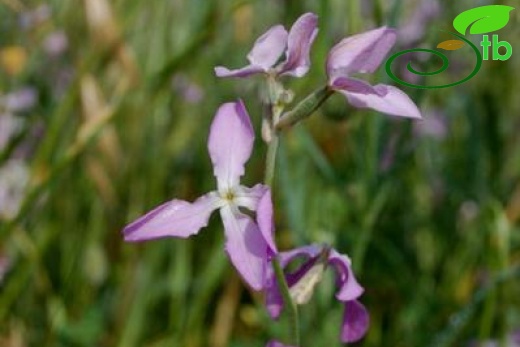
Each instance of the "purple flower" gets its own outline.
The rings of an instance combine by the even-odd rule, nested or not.
[[[26,111],[32,108],[36,104],[38,96],[37,92],[34,88],[30,87],[24,87],[14,91],[4,96],[0,97],[0,106],[1,106],[12,112],[21,112]]]
[[[241,212],[239,208],[244,207],[253,211],[257,210],[258,201],[269,188],[260,184],[250,188],[241,185],[239,179],[244,173],[244,164],[251,155],[254,139],[254,132],[248,114],[241,100],[237,102],[223,104],[218,110],[211,126],[208,143],[208,148],[217,182],[217,189],[200,197],[192,203],[181,200],[174,199],[159,206],[125,227],[123,232],[126,241],[141,241],[165,237],[176,237],[185,238],[198,233],[201,228],[206,226],[213,211],[219,208],[226,235],[226,251],[232,262],[247,283],[255,290],[262,289],[267,258],[267,245],[258,227],[248,215]]]
[[[312,13],[306,13],[298,18],[288,33],[282,25],[277,25],[272,27],[257,39],[252,49],[247,56],[250,65],[234,70],[230,70],[224,67],[219,66],[215,68],[215,72],[218,77],[245,77],[259,73],[266,73],[278,75],[290,75],[296,77],[301,77],[305,75],[309,69],[310,65],[309,50],[318,32],[317,25],[317,16]],[[285,60],[277,65],[277,63],[285,50]]]
[[[0,220],[13,218],[17,215],[25,197],[26,190],[29,184],[30,176],[29,169],[25,161],[18,159],[11,159],[1,165],[0,168]]]
[[[173,77],[172,82],[172,86],[176,93],[180,94],[186,102],[195,104],[201,102],[204,97],[204,90],[187,76],[181,73],[178,73]]]
[[[417,6],[408,21],[398,30],[399,43],[403,46],[410,47],[415,45],[420,42],[426,31],[426,27],[430,22],[441,14],[441,7],[438,0],[422,0]]]
[[[414,131],[415,135],[420,137],[424,136],[426,137],[430,137],[437,140],[441,140],[445,139],[448,134],[449,130],[449,126],[448,121],[443,111],[439,109],[433,109],[425,111],[425,116],[421,122],[414,123]]]
[[[502,344],[499,338],[484,340],[474,340],[467,344],[467,347],[497,347],[501,346],[512,347],[520,347],[520,335],[519,331],[512,331],[507,335],[505,339],[506,341]]]
[[[355,73],[374,73],[393,46],[396,40],[395,30],[386,27],[382,27],[364,33],[345,38],[331,49],[327,59],[326,68],[329,79],[328,83],[331,88],[345,95],[351,105],[358,108],[371,108],[380,112],[392,115],[414,118],[421,118],[420,112],[415,104],[403,91],[390,85],[380,84],[373,86],[366,82],[349,76]]]
[[[43,42],[43,47],[45,51],[49,56],[56,57],[60,55],[65,52],[68,46],[68,39],[64,31],[59,30],[51,33],[47,36]]]
[[[24,29],[31,29],[37,26],[42,24],[51,18],[52,12],[51,8],[46,4],[37,6],[33,9],[26,11],[21,14],[19,18],[19,22],[20,26]]]
[[[293,347],[295,346],[286,345],[280,342],[274,340],[270,340],[266,346],[267,347]]]
[[[280,260],[281,266],[285,270],[292,261],[298,258],[305,260],[295,272],[286,272],[286,278],[293,301],[297,304],[307,303],[311,298],[314,288],[321,280],[324,272],[329,265],[333,267],[336,273],[336,279],[338,290],[336,298],[345,304],[345,308],[341,332],[341,340],[346,343],[358,341],[366,334],[369,323],[369,316],[365,307],[357,300],[362,294],[364,290],[357,281],[351,268],[351,262],[349,258],[333,249],[318,245],[312,245],[298,248],[291,251],[278,253],[274,244],[273,237],[274,229],[272,216],[273,212],[270,193],[269,191],[259,200],[257,212],[257,221],[263,236],[269,247],[269,251],[272,255],[277,254]],[[283,299],[279,291],[273,269],[269,266],[266,271],[266,281],[265,285],[267,309],[272,318],[278,318],[283,308]]]
[[[13,136],[15,136],[20,130],[22,126],[22,121],[20,118],[16,117],[10,113],[0,113],[0,152],[2,152]]]

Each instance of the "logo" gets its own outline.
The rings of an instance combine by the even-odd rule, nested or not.
[[[472,49],[476,57],[476,63],[474,68],[469,75],[458,81],[448,84],[433,86],[426,86],[410,83],[401,79],[394,74],[391,69],[392,64],[396,59],[402,55],[415,52],[425,52],[433,54],[442,60],[442,66],[436,70],[431,72],[421,72],[413,68],[410,61],[406,66],[407,70],[413,74],[421,76],[429,76],[439,74],[445,71],[449,65],[449,61],[445,54],[437,50],[419,48],[404,50],[393,55],[386,61],[386,72],[395,82],[409,87],[425,89],[435,89],[451,87],[464,83],[475,76],[481,68],[483,60],[488,60],[490,59],[504,61],[509,59],[512,55],[513,49],[510,43],[506,41],[500,41],[497,34],[487,35],[506,26],[509,21],[509,14],[513,7],[502,5],[488,5],[471,9],[463,12],[456,17],[453,22],[453,26],[457,32],[442,31],[451,34],[454,38],[440,43],[435,47],[446,51],[452,51],[457,50],[467,45]],[[468,28],[470,35],[483,35],[480,44],[482,48],[482,54],[479,48],[466,38]]]

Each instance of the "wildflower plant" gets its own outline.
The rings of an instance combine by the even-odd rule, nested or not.
[[[411,118],[421,118],[418,108],[404,92],[393,86],[382,84],[373,85],[351,76],[355,74],[374,73],[395,43],[396,35],[393,29],[383,27],[346,38],[333,47],[328,56],[326,66],[327,84],[305,97],[293,109],[286,110],[291,104],[294,95],[282,83],[283,76],[304,77],[310,67],[310,49],[318,32],[316,15],[307,12],[297,20],[288,32],[280,25],[273,26],[257,39],[247,58],[250,64],[235,70],[217,66],[214,71],[218,77],[246,78],[259,73],[265,77],[270,113],[262,122],[262,137],[267,146],[264,181],[250,188],[240,184],[240,178],[245,172],[244,165],[254,149],[254,132],[251,120],[242,100],[224,103],[217,111],[209,132],[208,149],[217,183],[217,189],[202,196],[193,202],[175,199],[160,205],[124,228],[125,241],[142,241],[165,237],[186,238],[199,232],[207,223],[212,212],[218,209],[223,223],[226,240],[225,249],[233,265],[250,288],[264,293],[268,312],[272,318],[277,319],[283,310],[289,313],[291,330],[288,338],[272,340],[266,346],[301,346],[298,307],[310,301],[315,287],[323,280],[323,274],[329,267],[335,271],[337,288],[336,299],[344,305],[344,313],[340,331],[340,341],[347,343],[358,341],[366,334],[369,324],[369,312],[359,300],[364,290],[355,278],[350,258],[328,245],[299,245],[291,250],[279,251],[275,241],[274,214],[272,195],[277,193],[274,186],[275,168],[279,139],[283,132],[311,115],[335,92],[344,95],[352,106],[359,108],[370,108],[386,114]],[[296,259],[303,260],[296,270],[289,271],[289,265]]]

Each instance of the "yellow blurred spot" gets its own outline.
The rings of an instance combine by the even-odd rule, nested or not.
[[[233,14],[234,32],[235,39],[239,42],[248,42],[252,34],[252,30],[251,23],[253,23],[253,9],[251,4],[244,4],[236,9]]]
[[[26,50],[22,47],[18,46],[9,46],[0,50],[0,67],[10,75],[16,75],[23,71],[27,61],[27,54]]]
[[[455,297],[458,303],[462,303],[467,302],[470,298],[474,288],[474,275],[469,272],[461,273],[459,280],[455,288]]]
[[[257,309],[254,306],[250,305],[245,305],[239,310],[239,315],[241,319],[246,325],[251,327],[258,326],[260,322]]]
[[[440,48],[446,50],[457,50],[463,47],[465,43],[463,41],[459,40],[448,40],[443,42],[442,42],[437,45],[437,48]]]

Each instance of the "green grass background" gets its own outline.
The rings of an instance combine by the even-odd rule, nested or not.
[[[156,205],[174,197],[191,200],[215,187],[206,146],[209,125],[219,104],[242,97],[253,120],[258,137],[244,180],[249,186],[262,180],[265,150],[260,138],[263,80],[259,77],[243,80],[216,79],[213,66],[241,67],[255,38],[276,22],[289,27],[299,15],[310,10],[319,15],[320,32],[312,50],[312,67],[306,78],[286,80],[298,100],[325,83],[324,65],[328,49],[341,38],[382,24],[402,28],[410,19],[419,1],[266,0],[235,1],[185,0],[156,1],[52,0],[45,3],[52,11],[50,17],[28,29],[20,28],[20,16],[42,5],[42,1],[1,0],[0,5],[0,50],[16,45],[28,57],[17,73],[0,70],[0,95],[29,84],[38,91],[37,105],[24,115],[24,130],[1,152],[0,165],[4,165],[19,145],[30,142],[32,150],[26,159],[32,177],[18,215],[0,220],[0,252],[11,260],[11,266],[0,286],[0,346],[146,346],[219,347],[264,346],[269,339],[286,337],[287,321],[271,322],[262,304],[262,297],[244,288],[223,252],[222,227],[216,215],[200,234],[187,240],[166,239],[139,244],[124,244],[120,231],[124,225]],[[366,291],[362,299],[372,315],[368,337],[353,346],[430,347],[466,346],[472,341],[496,340],[502,347],[510,334],[520,329],[519,234],[520,200],[520,80],[520,7],[512,12],[508,26],[496,33],[513,46],[513,56],[507,61],[485,61],[478,75],[463,85],[437,91],[402,88],[416,101],[426,118],[442,113],[446,134],[427,134],[430,126],[349,107],[342,96],[333,96],[315,116],[284,135],[278,159],[275,198],[277,237],[282,249],[314,242],[326,242],[351,256],[356,274]],[[334,276],[330,274],[301,312],[304,347],[338,346],[342,305],[334,300]],[[427,25],[425,36],[415,46],[433,47],[446,38],[438,29],[452,30],[451,22],[458,13],[490,1],[443,1],[440,15]],[[473,62],[470,49],[447,53],[455,66],[451,76],[434,76],[426,83],[439,84],[471,70]],[[64,30],[68,39],[68,49],[58,57],[51,57],[42,50],[43,39],[56,30]],[[383,68],[368,79],[377,83],[391,83]],[[102,8],[90,16],[86,7],[106,4],[109,13]],[[63,85],[60,74],[69,74],[69,82]],[[36,126],[43,130],[37,138],[31,130]],[[193,101],[187,86],[199,93]],[[423,65],[432,68],[438,63],[432,59]],[[515,6],[514,1],[495,2]]]

